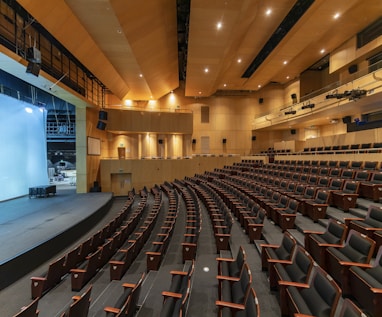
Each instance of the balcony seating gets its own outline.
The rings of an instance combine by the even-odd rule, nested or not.
[[[252,275],[247,263],[244,263],[239,277],[234,277],[217,275],[219,286],[219,297],[215,304],[219,307],[232,307],[236,305],[242,305],[239,307],[243,307],[247,301],[251,291],[252,281]]]
[[[350,162],[348,161],[339,161],[338,166],[340,168],[345,169],[349,168],[349,166]],[[334,150],[334,145],[333,148]]]
[[[344,211],[344,212],[348,212],[350,208],[355,208],[357,199],[359,195],[358,193],[360,184],[359,182],[351,180],[347,180],[349,181],[345,181],[343,189],[340,191],[333,191],[331,192],[332,198],[332,202],[331,200],[332,205]]]
[[[269,270],[271,264],[267,261],[270,259],[287,260],[291,260],[297,243],[293,236],[289,232],[285,231],[280,245],[268,244],[261,244],[261,265],[263,271]]]
[[[351,295],[360,305],[370,316],[382,316],[382,247],[380,247],[373,265],[355,266],[351,266],[349,270],[349,275],[350,293],[347,295]]]
[[[361,161],[352,161],[350,165],[350,168],[353,169],[359,169],[363,168],[363,162]]]
[[[67,310],[67,311],[63,313],[60,317],[87,317],[88,315],[91,298],[90,299],[92,289],[92,285],[90,285],[86,291],[80,296],[72,296],[73,302]]]
[[[292,261],[278,260],[272,260],[274,264],[274,269],[269,272],[269,277],[270,289],[274,290],[278,288],[278,283],[280,280],[284,281],[288,281],[302,283],[307,283],[314,261],[310,254],[302,247],[298,246],[294,255]],[[282,295],[280,292],[280,296],[285,296],[285,291]]]
[[[286,288],[286,297],[280,297],[280,306],[284,308],[283,315],[296,316],[323,316],[334,317],[341,294],[341,290],[332,278],[323,270],[319,267],[315,267],[311,275],[313,275],[308,284],[304,283],[289,282],[285,281],[280,281],[280,285],[284,285]]]
[[[304,241],[305,248],[312,256],[317,263],[324,269],[326,269],[326,248],[331,246],[336,247],[341,247],[346,237],[347,232],[347,228],[345,224],[330,218],[328,222],[327,226],[324,232],[308,231],[304,231],[305,236]]]
[[[216,301],[216,305],[218,308],[218,317],[230,316],[241,317],[260,317],[260,306],[254,289],[250,287],[250,293],[247,297],[243,305],[230,303],[221,301]]]
[[[378,169],[377,168],[378,162],[376,161],[365,161],[364,164],[363,169],[366,170],[370,170],[370,171]]]
[[[236,256],[236,258],[224,258],[220,257],[216,258],[218,265],[218,274],[224,276],[238,277],[240,274],[242,270],[244,264],[246,260],[246,255],[245,251],[242,246],[240,246]]]
[[[305,211],[308,216],[315,222],[326,217],[326,211],[328,206],[329,196],[329,192],[325,190],[318,190],[316,193],[314,200],[308,200],[304,202],[305,206]]]
[[[305,202],[307,201],[314,200],[317,190],[315,186],[305,186],[304,194],[301,196],[291,196],[300,203],[298,209],[301,214],[306,215]]]
[[[145,273],[142,273],[139,279],[135,284],[129,283],[122,283],[123,288],[123,292],[112,307],[107,305],[104,309],[106,313],[106,317],[132,317],[137,312],[138,302],[141,290],[141,286],[145,277]]]
[[[371,177],[369,181],[362,181],[360,184],[359,193],[360,197],[363,197],[371,200],[375,202],[379,202],[382,197],[382,172],[371,172]]]
[[[340,247],[328,247],[326,250],[326,270],[336,281],[340,286],[345,294],[349,294],[349,267],[354,266],[361,265],[369,263],[373,254],[375,247],[375,241],[366,236],[363,235],[354,230],[350,230],[348,236],[344,245]]]
[[[355,176],[356,173],[355,170],[351,169],[342,169],[341,173],[340,178],[345,179],[349,179],[353,180]]]
[[[335,191],[341,191],[343,188],[345,181],[339,178],[331,178],[328,186],[326,189],[329,193],[329,198],[328,203],[329,205],[333,205],[332,200],[333,200],[332,196],[332,192]]]
[[[20,312],[12,316],[15,317],[38,317],[39,313],[38,306],[39,298],[36,298],[29,304],[21,309]]]

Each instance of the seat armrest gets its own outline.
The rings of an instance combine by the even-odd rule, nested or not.
[[[107,314],[108,313],[118,314],[120,311],[120,309],[114,307],[106,306],[105,308],[104,306],[104,310]]]
[[[303,283],[294,282],[290,281],[279,280],[278,283],[279,285],[288,286],[292,286],[300,288],[308,288],[310,287],[309,284]]]
[[[227,307],[228,308],[232,308],[238,310],[244,310],[245,308],[245,306],[241,304],[238,304],[230,302],[222,301],[218,300],[215,302],[217,306]]]
[[[236,282],[240,280],[240,278],[238,277],[234,277],[228,276],[218,275],[215,277],[219,280],[223,280],[221,281],[225,280],[227,281]]]
[[[182,298],[182,294],[180,293],[176,293],[167,291],[163,291],[162,294],[165,297],[170,297],[178,299],[181,299]]]
[[[322,234],[325,232],[319,231],[315,231],[307,230],[303,230],[303,233],[306,234]]]
[[[185,276],[189,273],[188,272],[182,271],[171,270],[170,273],[170,274],[175,275],[180,275]]]
[[[285,265],[289,264],[291,264],[294,262],[290,260],[273,259],[267,259],[267,262],[270,263],[274,263],[287,264]]]
[[[371,268],[372,266],[370,264],[366,263],[351,262],[345,261],[340,261],[338,262],[340,265],[347,266],[354,266],[362,268]]]
[[[121,285],[125,288],[134,288],[136,285],[137,284],[129,283],[124,283]]]
[[[227,262],[234,262],[235,260],[236,259],[228,258],[224,258],[218,257],[217,256],[216,261]]]
[[[260,247],[265,248],[277,248],[281,245],[267,244],[260,244]]]

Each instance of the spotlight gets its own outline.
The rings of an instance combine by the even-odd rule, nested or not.
[[[292,115],[296,114],[296,110],[289,110],[291,111],[287,111],[286,110],[285,115]]]
[[[301,109],[303,110],[306,109],[311,109],[315,107],[315,104],[306,104],[308,105],[303,105]]]

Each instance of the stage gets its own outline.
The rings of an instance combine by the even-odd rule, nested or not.
[[[57,186],[57,195],[41,198],[31,198],[27,195],[23,197],[0,203],[0,290],[6,287],[67,247],[89,231],[107,213],[112,202],[112,193],[96,193],[76,194],[75,188],[61,188]]]

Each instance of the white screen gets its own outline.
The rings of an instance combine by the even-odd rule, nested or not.
[[[29,187],[49,184],[47,169],[47,151],[45,129],[46,111],[32,105],[4,95],[0,95],[0,138],[1,142],[0,147],[0,201],[9,199],[25,195],[29,193]],[[30,109],[30,113],[26,111],[26,107]]]

